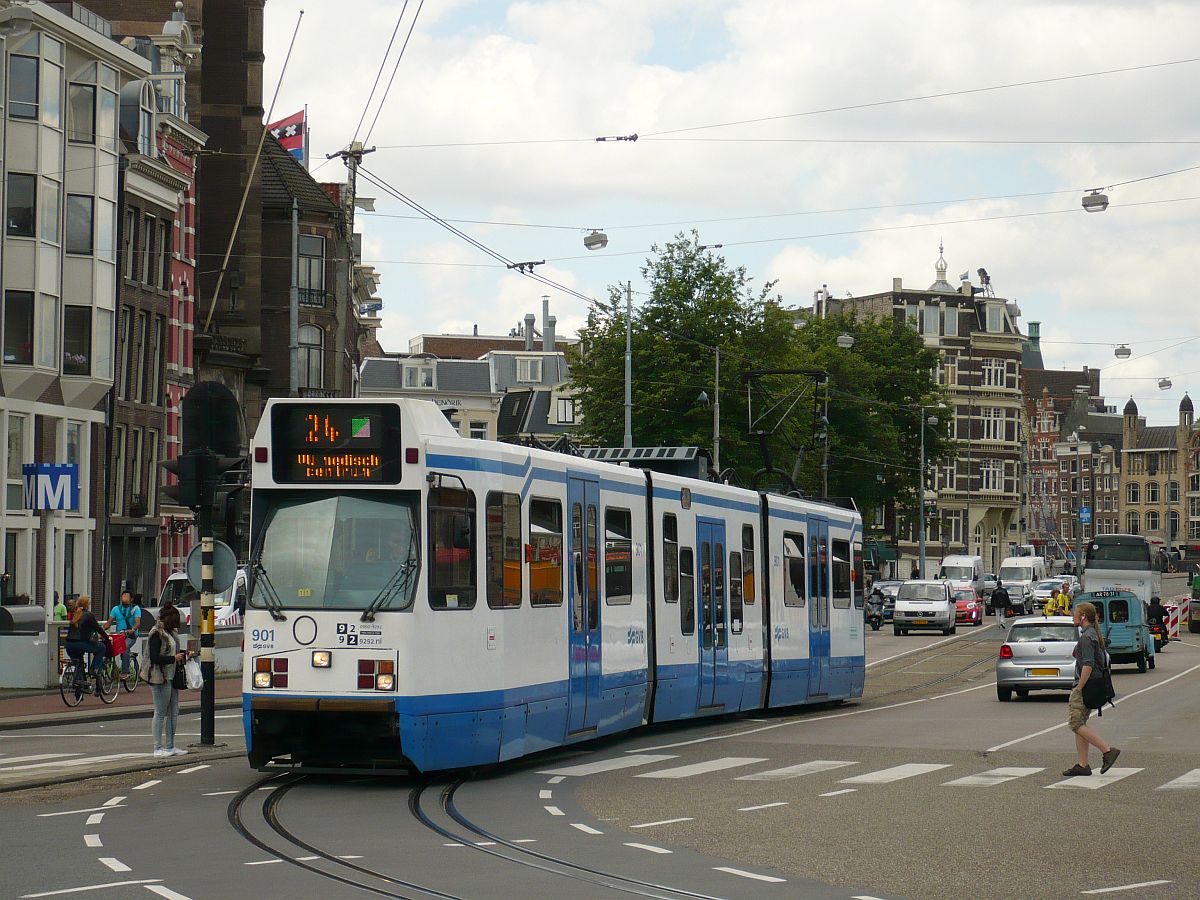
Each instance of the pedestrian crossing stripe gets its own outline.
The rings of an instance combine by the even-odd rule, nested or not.
[[[981,773],[956,779],[944,783],[945,786],[992,786],[1044,771],[1044,767],[1002,767]]]
[[[1160,786],[1157,790],[1183,790],[1200,788],[1200,768],[1196,768],[1165,784]]]
[[[1097,771],[1090,776],[1069,777],[1050,785],[1045,786],[1049,789],[1085,789],[1096,790],[1145,770],[1138,767],[1119,768],[1115,767],[1103,774]]]
[[[904,764],[860,775],[842,779],[840,783],[851,784],[886,784],[951,767],[951,764],[929,764],[916,763],[912,764]]]

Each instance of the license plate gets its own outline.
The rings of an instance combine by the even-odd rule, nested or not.
[[[928,624],[929,620],[925,619],[915,619],[913,624],[920,625],[924,625]]]
[[[1031,670],[1032,676],[1049,676],[1053,677],[1058,676],[1059,672],[1058,668],[1035,668]]]

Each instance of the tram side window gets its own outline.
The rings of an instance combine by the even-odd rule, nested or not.
[[[784,533],[784,558],[785,562],[784,585],[784,606],[801,607],[805,606],[806,588],[806,569],[804,553],[804,539],[801,534]]]
[[[862,545],[855,542],[852,546],[852,562],[853,566],[852,579],[852,585],[854,592],[854,607],[861,610],[864,606],[864,594],[866,587]]]
[[[476,599],[475,500],[473,492],[451,487],[439,486],[429,491],[429,529],[431,549],[430,556],[431,562],[429,600],[431,607],[438,609],[469,609],[474,607]]]
[[[851,604],[851,571],[850,548],[849,542],[835,539],[832,543],[833,560],[832,564],[833,572],[832,597],[834,608],[849,608]]]
[[[746,605],[753,605],[756,597],[755,586],[755,569],[754,528],[750,525],[744,525],[742,531],[742,581],[744,601]]]
[[[631,603],[634,580],[633,573],[632,534],[632,518],[630,510],[610,507],[605,509],[605,595],[607,605],[626,605]]]
[[[664,601],[668,603],[678,602],[680,590],[678,527],[676,515],[668,513],[663,515],[663,561]]]
[[[728,559],[729,584],[730,622],[731,631],[735,634],[740,634],[743,629],[743,557],[739,552],[730,552]]]
[[[532,550],[531,579],[531,606],[558,606],[562,604],[563,546],[563,517],[561,504],[557,501],[534,498],[530,504],[530,543]]]
[[[494,609],[515,608],[521,605],[523,576],[521,510],[520,496],[512,493],[491,492],[487,494],[485,510],[486,534],[486,585],[488,606]]]
[[[714,628],[717,649],[725,647],[727,642],[726,631],[725,574],[725,549],[722,543],[714,543],[713,570]]]
[[[695,633],[695,579],[694,550],[690,547],[680,547],[680,600],[681,630],[683,634],[688,635]]]

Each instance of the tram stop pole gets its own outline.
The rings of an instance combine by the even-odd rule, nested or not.
[[[198,511],[197,521],[201,547],[201,570],[200,663],[203,680],[201,690],[200,747],[215,747],[215,613],[214,590],[214,557],[215,541],[213,531],[213,506],[211,496],[206,496]],[[215,458],[211,453],[206,455],[207,471],[215,469]]]

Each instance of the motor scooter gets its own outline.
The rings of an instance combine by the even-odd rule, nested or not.
[[[884,602],[881,594],[873,594],[867,599],[865,617],[867,622],[873,630],[878,631],[884,623]]]
[[[1153,639],[1156,652],[1161,652],[1170,639],[1168,631],[1165,624],[1158,620],[1152,620],[1149,625],[1149,630],[1150,634]]]

